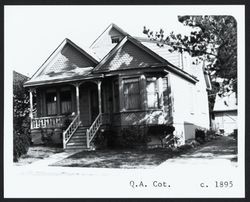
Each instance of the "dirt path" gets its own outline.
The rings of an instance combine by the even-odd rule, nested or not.
[[[220,137],[219,139],[212,141],[200,146],[200,147],[185,154],[181,155],[177,158],[169,159],[162,164],[159,167],[166,166],[169,164],[213,164],[211,165],[218,164],[230,164],[237,165],[237,141],[232,138],[233,137],[223,136],[225,137]]]

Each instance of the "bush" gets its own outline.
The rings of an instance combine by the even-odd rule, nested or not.
[[[207,130],[206,133],[206,137],[208,140],[215,139],[217,135],[215,130],[211,129],[209,130]]]
[[[67,113],[63,123],[63,125],[62,129],[65,130],[66,130],[71,123],[72,122],[71,118],[70,114],[71,116],[71,113]]]
[[[29,94],[27,89],[24,89],[23,85],[25,81],[29,78],[16,72],[13,72],[13,158],[14,162],[18,161],[18,158],[22,155],[27,153],[30,142],[31,144],[30,129],[29,106]]]
[[[30,124],[29,117],[25,117],[27,118],[14,118],[13,137],[13,161],[16,162],[17,162],[21,155],[26,154],[31,143],[30,128]]]
[[[52,145],[53,143],[52,137],[54,134],[54,130],[52,129],[45,129],[41,128],[41,135],[42,135],[41,139],[45,145]]]
[[[146,132],[145,134],[145,127],[143,126],[130,126],[127,128],[125,128],[121,130],[121,138],[119,144],[124,148],[133,148],[137,146],[141,146],[146,145],[147,141],[148,143],[148,137]]]
[[[206,135],[204,130],[200,129],[196,129],[195,132],[195,139],[200,143],[206,142],[205,141]]]
[[[175,145],[178,138],[173,135],[173,133],[175,129],[175,127],[171,125],[151,125],[153,126],[148,126],[148,134],[155,136],[157,136],[161,142],[163,148],[164,144],[165,146],[169,146],[171,147]]]
[[[236,129],[234,129],[234,132],[229,135],[234,138],[236,140],[237,140],[238,134],[238,130]]]

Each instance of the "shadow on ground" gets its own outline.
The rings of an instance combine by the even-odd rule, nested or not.
[[[51,166],[81,167],[104,168],[153,168],[159,165],[168,159],[172,161],[178,160],[184,160],[190,163],[194,161],[197,163],[202,163],[203,160],[216,160],[221,159],[233,161],[237,161],[237,141],[230,137],[221,137],[215,140],[204,144],[194,149],[192,149],[185,153],[180,153],[165,149],[134,150],[107,150],[87,151],[83,151],[75,154],[53,164]],[[174,157],[178,156],[178,158]]]
[[[110,168],[152,168],[159,165],[167,159],[172,157],[173,155],[168,153],[163,149],[157,149],[153,150],[111,150],[87,151],[83,151],[69,157],[52,165],[55,166],[59,166],[80,167],[87,167]]]
[[[212,142],[210,142],[206,144],[202,147],[201,148],[191,152],[189,152],[186,154],[181,155],[180,158],[184,158],[182,159],[189,158],[187,159],[194,158],[200,158],[205,159],[203,158],[210,159],[224,159],[229,160],[233,162],[237,162],[237,141],[232,137],[222,137],[217,140],[218,141]]]

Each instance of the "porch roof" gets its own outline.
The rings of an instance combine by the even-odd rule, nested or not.
[[[77,67],[77,68],[71,70],[65,71],[61,71],[57,73],[46,74],[42,76],[38,77],[35,78],[29,81],[24,84],[25,87],[38,86],[49,84],[59,83],[66,82],[76,81],[85,80],[102,77],[102,75],[98,74],[93,75],[92,73],[93,67],[89,67],[81,68]]]

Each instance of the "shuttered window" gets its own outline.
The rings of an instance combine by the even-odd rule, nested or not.
[[[57,100],[56,92],[49,92],[51,93],[47,93],[46,96],[47,113],[48,116],[55,115],[57,114],[57,106],[56,108],[57,102],[56,104]]]
[[[72,106],[71,95],[71,91],[64,91],[60,92],[61,110],[61,113],[64,114],[71,113],[72,111]]]
[[[137,78],[133,79],[128,79],[124,80],[124,105],[126,110],[135,109],[140,109],[140,96],[139,79]]]
[[[147,88],[146,86],[147,94],[147,100],[148,108],[159,108],[159,95],[157,83],[157,78],[155,77],[150,77],[152,78],[147,78]]]

